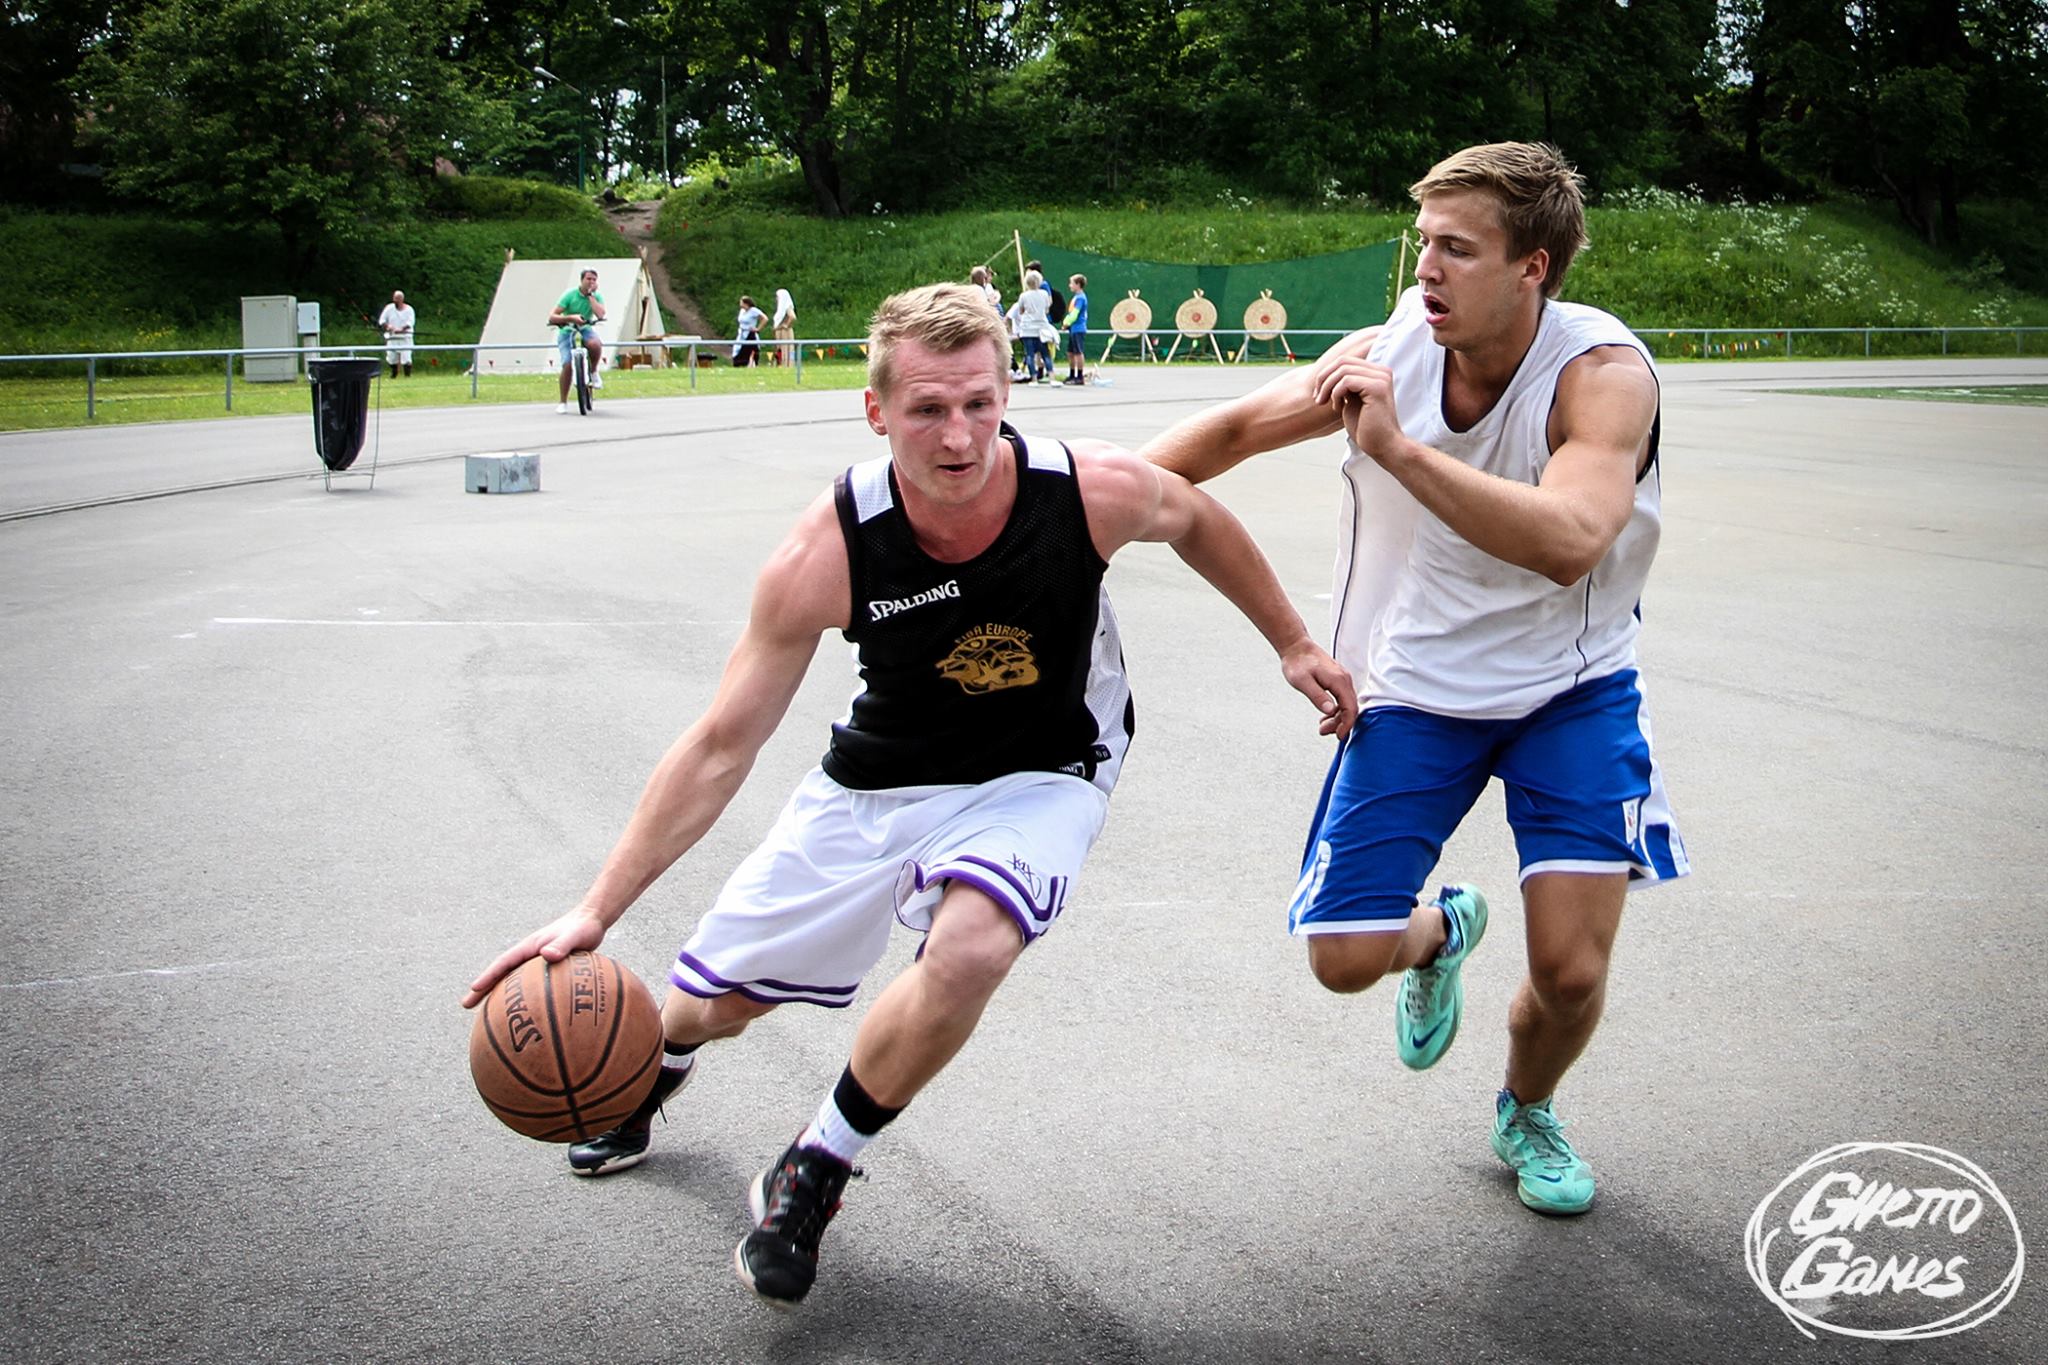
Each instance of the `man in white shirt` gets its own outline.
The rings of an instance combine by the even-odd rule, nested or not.
[[[416,310],[408,305],[403,291],[394,291],[391,300],[380,313],[376,323],[386,335],[387,345],[385,356],[392,378],[398,377],[402,368],[404,375],[410,377],[412,366],[412,343],[416,317]]]
[[[1520,864],[1529,967],[1510,1009],[1506,1080],[1494,1103],[1493,1150],[1516,1172],[1521,1202],[1542,1213],[1581,1214],[1595,1197],[1592,1170],[1563,1137],[1551,1097],[1597,1027],[1627,888],[1684,877],[1689,868],[1654,759],[1636,663],[1637,608],[1660,532],[1658,382],[1646,348],[1618,318],[1554,298],[1585,233],[1580,179],[1550,146],[1510,143],[1468,148],[1441,162],[1410,190],[1419,206],[1417,280],[1386,323],[1343,339],[1319,363],[1179,424],[1146,447],[1148,457],[1198,483],[1255,453],[1342,431],[1348,438],[1332,652],[1357,683],[1361,714],[1325,785],[1290,912],[1290,931],[1307,938],[1310,969],[1333,992],[1359,992],[1387,973],[1402,972],[1396,1007],[1397,1053],[1411,1069],[1432,1067],[1455,1038],[1462,1007],[1461,965],[1486,930],[1487,904],[1474,887],[1446,884],[1427,905],[1417,900],[1446,840],[1493,776],[1502,779]]]

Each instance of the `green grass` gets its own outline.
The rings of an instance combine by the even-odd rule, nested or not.
[[[429,218],[401,227],[372,228],[321,253],[311,279],[292,288],[276,231],[267,225],[225,230],[131,214],[55,214],[0,208],[0,254],[17,280],[37,283],[0,294],[0,354],[198,349],[240,346],[240,296],[291,293],[322,306],[323,341],[338,345],[377,337],[369,322],[397,288],[418,308],[420,342],[471,342],[480,334],[508,247],[524,257],[618,256],[630,250],[587,204],[581,216],[564,217],[560,199],[527,201],[505,195],[547,216],[481,222]],[[212,368],[216,362],[163,362],[170,369]]]
[[[1653,190],[1595,210],[1588,219],[1593,245],[1575,265],[1564,296],[1604,307],[1642,328],[1782,326],[1816,328],[1992,327],[2048,324],[2048,299],[2006,286],[2001,272],[1958,266],[1866,206],[1840,203],[1810,206],[1715,205]],[[1861,332],[1848,336],[1795,338],[1796,355],[1811,357],[1864,354]],[[1950,335],[1951,353],[2015,353],[2012,332]],[[1872,335],[1869,353],[1890,355],[1940,353],[1940,338]],[[1762,331],[1729,354],[1768,355],[1781,351],[1784,338]],[[1675,336],[1669,352],[1696,355],[1698,339]],[[2027,354],[2048,350],[2048,337],[2025,342]],[[1743,339],[1723,337],[1709,343],[1724,348]]]
[[[1564,296],[1610,309],[1639,328],[1671,330],[1650,344],[1665,359],[1700,358],[1701,339],[1684,328],[1754,327],[1752,334],[1708,341],[1707,357],[1773,358],[1786,352],[1779,327],[2048,326],[2048,297],[2020,289],[2045,237],[2038,218],[2000,205],[1967,205],[1968,248],[1959,257],[1930,250],[1898,226],[1882,207],[1847,202],[1800,206],[1715,205],[1655,190],[1613,199],[1590,212],[1591,247],[1575,265]],[[728,326],[742,291],[767,304],[778,286],[793,291],[804,337],[857,337],[886,293],[992,262],[1007,296],[1017,287],[1011,232],[1101,255],[1228,265],[1333,252],[1389,239],[1413,216],[1349,203],[1318,208],[1262,203],[1220,190],[1167,204],[1055,205],[824,221],[803,214],[801,187],[774,169],[734,171],[669,196],[660,220],[672,278],[718,326]],[[276,232],[265,225],[232,232],[134,214],[67,214],[0,208],[0,253],[18,278],[51,285],[0,296],[0,353],[193,349],[238,346],[240,295],[288,292]],[[323,340],[335,346],[374,337],[358,312],[373,314],[395,287],[420,309],[420,341],[471,342],[480,332],[507,247],[528,258],[620,254],[625,248],[587,199],[555,187],[477,178],[436,184],[427,216],[404,226],[373,226],[324,252],[299,296],[323,304]],[[219,413],[219,360],[110,361],[101,382],[105,413],[136,421]],[[66,424],[83,418],[83,376],[77,364],[0,366],[0,427]],[[2048,333],[2018,339],[2009,332],[1949,335],[1951,354],[2048,354]],[[425,370],[395,403],[468,402],[467,381]],[[1866,338],[1861,332],[1790,337],[1796,358],[1863,355]],[[1874,333],[1872,355],[1940,355],[1938,335]],[[237,410],[301,410],[303,386],[289,402],[265,387],[237,384]],[[127,397],[120,388],[143,375],[192,381],[160,398]],[[624,393],[656,390],[665,378],[635,371]],[[1095,280],[1096,297],[1114,297],[1114,280]]]
[[[805,337],[864,336],[874,307],[892,291],[939,279],[965,280],[972,266],[990,262],[1007,302],[1017,291],[1017,262],[1010,236],[1015,229],[1027,237],[1086,252],[1157,260],[1234,264],[1337,252],[1388,240],[1409,220],[1406,215],[1215,207],[1040,208],[1017,211],[963,211],[925,216],[887,215],[829,221],[716,195],[682,193],[669,197],[658,228],[672,279],[697,299],[714,326],[729,326],[742,292],[768,307],[778,287],[790,288]],[[1091,295],[1102,298],[1100,282],[1091,282]]]
[[[1226,194],[1196,205],[1034,208],[824,221],[776,205],[774,198],[742,185],[730,191],[686,190],[670,197],[660,223],[671,272],[720,324],[741,292],[766,300],[778,286],[791,288],[806,336],[859,335],[876,303],[889,292],[937,278],[964,279],[970,266],[992,259],[1006,297],[1017,288],[1010,232],[1097,254],[1156,260],[1229,264],[1342,250],[1390,238],[1409,226],[1413,216],[1348,206],[1308,209],[1269,206]],[[1966,266],[1926,247],[1875,209],[1852,203],[1783,206],[1711,205],[1693,197],[1650,190],[1590,210],[1591,247],[1574,263],[1563,297],[1608,309],[1641,328],[1759,327],[1848,327],[2048,325],[2048,298],[2018,291],[1995,260],[1975,258]],[[1852,338],[1798,338],[1797,353],[1815,357],[1864,353],[1861,332]],[[1939,338],[1873,338],[1872,354],[1940,353]],[[2010,332],[1991,338],[1951,337],[1951,349],[2010,354],[2015,346]],[[1686,356],[1688,339],[1676,336],[1660,353]],[[1778,339],[1728,354],[1769,355]],[[2028,353],[2048,350],[2048,338],[2035,338]],[[1091,292],[1116,289],[1109,281],[1091,281]]]
[[[308,382],[249,383],[236,374],[232,412],[227,411],[224,374],[102,374],[95,383],[94,418],[86,417],[86,388],[81,366],[72,378],[0,379],[0,431],[37,430],[208,418],[232,418],[312,412]],[[687,365],[607,372],[599,404],[692,394],[764,393],[863,388],[866,368],[860,361],[807,359],[799,386],[792,367],[735,369],[727,365],[699,367],[694,390]],[[432,373],[417,367],[412,378],[382,380],[372,399],[386,409],[515,403],[554,404],[557,390],[553,376],[495,376],[478,379],[473,400],[470,378],[460,373]]]
[[[2048,406],[2048,385],[2023,384],[2017,385],[1962,387],[1871,387],[1790,389],[1779,391],[1814,395],[2023,406]]]

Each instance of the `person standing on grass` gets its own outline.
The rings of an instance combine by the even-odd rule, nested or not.
[[[1280,656],[1284,678],[1315,705],[1322,734],[1343,735],[1357,714],[1346,674],[1312,639],[1266,561],[1230,512],[1177,476],[1103,442],[1027,438],[1004,420],[1009,396],[1005,328],[977,288],[949,282],[893,295],[878,308],[869,337],[865,419],[889,450],[846,470],[804,513],[758,577],[750,613],[711,705],[658,762],[622,835],[581,903],[494,958],[462,997],[471,1008],[523,961],[597,948],[628,907],[708,832],[777,728],[829,630],[854,643],[861,688],[763,844],[742,862],[673,962],[663,1013],[665,1060],[650,1098],[620,1127],[568,1149],[572,1172],[597,1177],[635,1166],[646,1154],[654,1114],[696,1074],[698,1050],[786,1004],[849,1006],[898,922],[926,936],[916,958],[874,1000],[854,1035],[850,1058],[806,1127],[751,1184],[752,1225],[733,1253],[736,1272],[758,1295],[785,1306],[804,1299],[816,1279],[820,1241],[865,1148],[966,1045],[992,996],[1030,945],[1053,928],[1102,826],[1135,723],[1115,617],[1102,582],[1110,558],[1131,541],[1165,542],[1246,615]]]
[[[767,317],[755,304],[751,296],[742,294],[736,320],[736,338],[732,351],[732,366],[737,367],[755,366],[758,356],[760,330]]]
[[[390,377],[397,378],[402,368],[404,375],[410,377],[412,369],[412,345],[416,320],[416,310],[407,303],[403,291],[394,291],[390,302],[381,311],[376,322],[386,337],[385,360],[390,369]]]
[[[773,347],[772,361],[777,367],[793,363],[796,313],[790,291],[784,287],[776,290],[776,305],[771,321],[774,339],[780,344]]]
[[[595,324],[606,317],[604,301],[597,289],[598,271],[587,267],[580,273],[579,283],[560,298],[550,314],[549,323],[557,328],[557,351],[560,364],[557,414],[567,414],[574,347],[581,344],[586,350],[588,382],[593,390],[603,387],[600,369],[602,346]]]
[[[970,283],[979,288],[983,293],[992,309],[999,313],[1003,312],[1000,290],[993,284],[990,270],[984,265],[978,265],[970,271]]]
[[[1364,710],[1324,784],[1289,917],[1316,978],[1332,992],[1359,992],[1389,973],[1401,973],[1394,1013],[1399,1060],[1415,1070],[1434,1066],[1457,1036],[1463,1001],[1461,966],[1484,936],[1489,908],[1476,887],[1452,884],[1417,903],[1443,845],[1493,776],[1502,779],[1520,863],[1528,967],[1510,1006],[1505,1080],[1493,1103],[1491,1148],[1514,1172],[1520,1202],[1541,1213],[1578,1214],[1592,1206],[1596,1181],[1554,1112],[1554,1092],[1597,1028],[1627,891],[1684,877],[1690,868],[1655,759],[1637,661],[1638,608],[1660,535],[1659,384],[1647,348],[1619,319],[1554,297],[1585,238],[1581,180],[1551,146],[1508,142],[1468,148],[1439,163],[1412,187],[1420,246],[1412,287],[1386,323],[1351,335],[1315,364],[1168,429],[1142,453],[1197,483],[1254,454],[1340,431],[1347,437],[1333,652],[1353,673]]]

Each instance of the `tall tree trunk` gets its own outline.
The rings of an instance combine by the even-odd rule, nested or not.
[[[797,148],[796,153],[805,181],[822,216],[831,219],[844,218],[845,212],[842,200],[843,188],[835,150],[826,139],[807,139]]]

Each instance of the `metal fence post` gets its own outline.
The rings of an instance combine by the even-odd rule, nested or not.
[[[697,344],[693,341],[689,347],[688,357],[689,371],[689,388],[694,391],[697,386]]]
[[[1785,355],[1788,360],[1793,356],[1793,350],[1794,330],[1788,329],[1785,333]]]
[[[802,348],[801,343],[793,342],[791,348],[793,359],[794,383],[800,387],[802,381]]]
[[[1864,328],[1865,354],[1867,359],[1871,354],[1871,329]]]
[[[1945,327],[1940,329],[1940,333],[1942,342],[1942,353],[1945,357],[1948,353],[1948,329]]]
[[[474,401],[478,395],[478,383],[481,365],[481,348],[473,351],[471,374],[472,384],[471,396]]]
[[[229,352],[225,358],[225,403],[227,411],[232,411],[232,375],[233,353]]]
[[[87,399],[88,419],[93,420],[95,412],[95,394],[96,362],[94,358],[87,358]]]

